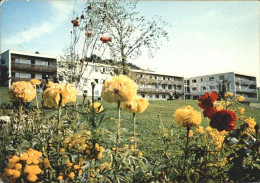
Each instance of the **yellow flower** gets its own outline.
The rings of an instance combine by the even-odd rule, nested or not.
[[[21,172],[17,170],[13,170],[13,178],[17,178],[21,176]]]
[[[212,131],[212,128],[209,126],[204,129],[208,132],[208,133]]]
[[[59,176],[58,176],[57,180],[61,181],[62,179],[63,181],[63,176],[61,175]]]
[[[77,93],[77,89],[71,85],[67,85],[55,83],[48,83],[47,88],[43,93],[43,101],[44,99],[43,105],[44,105],[51,108],[54,107],[58,110],[60,101],[61,99],[61,106],[63,106],[67,103],[71,102],[75,102],[76,100]]]
[[[41,83],[42,82],[37,79],[31,79],[30,82],[31,83],[35,85],[40,85]]]
[[[70,162],[68,162],[67,165],[69,167],[71,167],[73,164]]]
[[[73,168],[76,170],[80,168],[78,165],[74,165]]]
[[[70,172],[68,176],[69,176],[69,178],[73,179],[75,177],[75,173],[74,172]]]
[[[232,92],[226,92],[228,93],[224,93],[226,94],[224,95],[226,99],[229,98],[230,98],[234,95],[233,94]]]
[[[122,102],[120,106],[122,109],[123,110],[127,111],[131,113],[140,113],[144,112],[147,108],[149,104],[147,99],[146,98],[142,98],[137,96],[135,96],[130,100]]]
[[[130,100],[136,95],[137,95],[137,84],[131,79],[126,76],[122,75],[118,75],[120,76],[115,76],[111,79],[113,80],[106,80],[106,81],[102,88],[102,92],[101,95],[105,102],[115,103]]]
[[[8,175],[13,175],[13,169],[5,169],[5,171],[7,174]]]
[[[198,126],[198,128],[196,130],[197,133],[203,134],[204,132],[204,131],[202,126]]]
[[[245,119],[244,122],[248,124],[248,128],[250,132],[255,132],[255,129],[254,128],[256,124],[256,122],[254,118],[248,117],[250,118]]]
[[[194,134],[192,130],[189,130],[188,138],[189,136],[189,138],[193,136],[193,134]]]
[[[97,159],[101,159],[102,157],[102,152],[99,152],[97,155]]]
[[[37,180],[37,176],[35,174],[29,173],[27,177],[27,179],[31,182],[35,182]]]
[[[239,107],[237,108],[239,112],[241,115],[244,114],[245,109],[241,107]]]
[[[46,168],[50,167],[50,163],[48,159],[46,158],[43,159],[43,164],[45,168]]]
[[[35,98],[36,94],[36,90],[34,86],[29,82],[21,81],[16,82],[12,83],[12,85],[8,93],[9,94],[9,98],[14,101],[20,101],[29,102]]]
[[[16,163],[21,159],[17,156],[13,156],[9,161],[10,162],[11,161],[15,163]]]
[[[184,127],[188,127],[197,126],[200,124],[202,119],[201,114],[200,112],[193,109],[194,108],[188,105],[189,106],[183,106],[183,107],[176,110],[174,114],[174,120],[180,125]]]
[[[63,148],[59,150],[61,151],[59,152],[64,153],[65,151],[65,149]]]
[[[142,154],[144,153],[140,152],[139,151],[138,156],[142,157],[144,155]]]
[[[16,165],[15,163],[15,168],[16,170],[20,170],[22,168],[22,164],[21,163],[17,163]]]
[[[224,109],[223,105],[217,105],[216,107],[217,111],[219,111],[223,109]]]
[[[237,96],[239,101],[241,101],[245,100],[245,97],[241,96],[243,95],[239,95]]]
[[[88,108],[87,106],[87,112],[90,113],[91,113],[92,109],[92,107],[94,107],[94,112],[97,113],[99,113],[103,111],[104,110],[102,104],[101,104],[97,102],[96,103],[95,101],[94,106],[93,105],[92,102],[89,106]]]

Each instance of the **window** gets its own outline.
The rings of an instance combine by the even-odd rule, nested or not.
[[[154,76],[155,79],[157,79],[157,76]]]
[[[11,60],[13,62],[15,62],[15,58],[12,57]]]
[[[215,86],[210,86],[210,89],[213,90],[215,89]]]
[[[162,89],[166,89],[166,85],[162,85]]]
[[[145,98],[145,94],[141,94],[142,98]]]
[[[31,64],[31,60],[26,60],[27,65],[28,64]]]
[[[35,74],[31,74],[31,78],[35,78]]]
[[[48,66],[48,62],[44,61],[42,61],[42,65],[44,66]]]
[[[49,75],[45,74],[42,74],[42,78],[44,79],[49,78]]]
[[[193,78],[192,83],[196,83],[196,79],[194,79]]]
[[[201,78],[201,82],[203,82],[203,78]]]
[[[214,79],[214,77],[209,77],[209,81],[213,81]]]
[[[31,78],[31,74],[27,74],[27,78]]]
[[[19,58],[15,58],[15,63],[20,63],[20,59]]]
[[[163,77],[163,81],[164,80],[167,78]]]
[[[219,76],[219,80],[224,80],[224,76]]]
[[[14,76],[19,78],[20,77],[20,73],[16,72],[15,74],[16,75]]]
[[[11,77],[15,77],[15,72],[11,72]]]
[[[168,80],[171,80],[170,76],[169,78],[168,76]]]
[[[152,98],[152,94],[149,94],[149,98]]]
[[[197,87],[193,87],[192,89],[193,91],[197,90]]]
[[[99,90],[95,90],[94,94],[95,96],[99,96]]]
[[[162,95],[162,98],[165,99],[166,97],[166,95]]]
[[[155,97],[158,98],[159,98],[159,95],[157,93]]]
[[[98,85],[98,79],[95,79],[95,81]]]
[[[87,78],[83,78],[83,82],[86,83],[87,83]]]
[[[205,91],[206,89],[205,85],[204,87],[203,85],[201,88],[201,91]]]
[[[172,89],[172,85],[168,85],[168,89],[171,90]]]

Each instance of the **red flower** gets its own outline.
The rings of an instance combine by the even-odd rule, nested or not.
[[[216,111],[217,113],[217,109],[215,107],[211,107],[211,108],[204,109],[203,113],[204,115],[204,117],[209,117],[207,118],[212,119],[212,115],[213,116]]]
[[[219,131],[224,131],[222,130],[230,131],[236,127],[236,123],[235,122],[237,118],[235,113],[232,111],[225,110],[222,110],[215,112],[212,116],[210,123],[210,125],[212,128],[216,128]]]
[[[198,104],[200,108],[204,109],[205,110],[213,107],[213,103],[217,100],[218,96],[218,93],[214,91],[213,90],[211,94],[207,93],[209,92],[205,93],[205,95],[200,97],[198,100],[200,103]]]
[[[91,31],[87,31],[86,33],[85,31],[85,35],[88,37],[92,37],[93,35],[93,33]]]
[[[101,37],[100,40],[104,43],[112,42],[112,38],[110,37]]]
[[[80,25],[78,20],[76,19],[72,20],[71,23],[74,24],[72,25],[76,27]]]

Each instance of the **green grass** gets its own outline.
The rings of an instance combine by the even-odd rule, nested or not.
[[[160,140],[157,133],[159,131],[160,119],[168,128],[177,128],[177,127],[173,120],[173,114],[175,110],[185,105],[191,105],[195,109],[201,112],[203,111],[198,106],[198,101],[194,100],[174,100],[172,101],[150,101],[148,108],[144,113],[136,115],[136,122],[137,126],[136,131],[138,139],[138,147],[143,151],[148,154],[154,154],[150,151],[157,151],[160,146],[161,141]],[[105,110],[104,114],[106,118],[111,117],[115,120],[106,120],[101,126],[115,133],[116,126],[117,108],[116,104],[106,103],[102,101]],[[126,137],[128,142],[130,143],[130,139],[132,135],[132,114],[121,110],[121,119],[122,117],[121,126],[122,136]],[[256,122],[260,123],[260,109],[250,108],[241,104],[235,104],[233,107],[241,106],[245,108],[245,115],[255,118]],[[8,88],[0,88],[1,96],[1,101],[0,106],[4,103],[9,103],[10,101],[8,97]],[[208,126],[209,122],[209,119],[203,117],[202,126]],[[41,101],[41,95],[38,95],[38,100]],[[79,104],[81,104],[82,98],[79,98]],[[31,106],[35,106],[35,102],[33,101]],[[180,128],[180,131],[184,131],[185,129]]]

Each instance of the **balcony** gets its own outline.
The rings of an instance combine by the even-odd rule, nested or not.
[[[243,85],[256,85],[256,81],[254,81],[243,79],[237,79],[236,77],[235,82],[240,84]]]
[[[26,71],[40,72],[51,73],[55,73],[57,71],[57,67],[55,66],[50,66],[38,65],[32,64],[18,63],[12,62],[11,65],[11,69],[21,70]]]
[[[12,83],[18,81],[29,81],[33,78],[21,78],[15,77],[11,77],[11,81]],[[42,79],[37,79],[42,82],[44,80]]]
[[[257,93],[257,89],[238,89],[237,87],[236,92],[239,93]]]
[[[170,94],[170,93],[172,90],[163,89],[149,88],[138,88],[138,92],[150,93],[161,94]],[[182,94],[185,93],[181,90],[176,90],[177,94]]]

